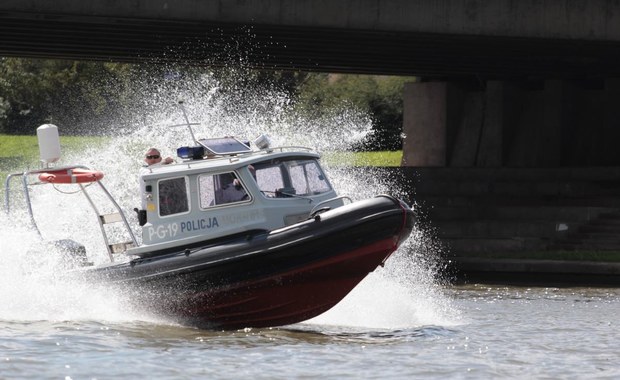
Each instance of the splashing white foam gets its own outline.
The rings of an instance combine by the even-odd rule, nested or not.
[[[196,136],[205,137],[232,135],[253,139],[260,133],[268,133],[277,144],[310,146],[320,151],[344,151],[370,132],[371,123],[366,115],[347,109],[328,117],[309,119],[297,113],[290,99],[281,93],[240,89],[236,91],[222,91],[220,83],[210,75],[199,75],[182,82],[137,86],[144,91],[143,102],[134,106],[133,111],[123,123],[132,122],[132,128],[112,122],[98,128],[108,130],[106,142],[66,155],[60,164],[78,163],[104,171],[104,184],[124,210],[132,210],[138,203],[138,182],[131,173],[137,173],[142,163],[143,153],[151,146],[158,147],[164,155],[173,155],[175,147],[192,142],[186,127],[170,128],[166,125],[183,123],[182,112],[174,105],[178,99],[185,99],[189,121],[201,123],[193,129]],[[143,318],[128,313],[118,292],[95,284],[65,282],[57,273],[59,269],[39,257],[25,255],[29,248],[40,240],[36,232],[27,227],[28,218],[23,211],[0,216],[3,265],[0,269],[0,320],[62,320],[85,319],[121,321]],[[311,321],[315,323],[392,329],[424,325],[446,325],[453,319],[452,308],[434,279],[436,268],[426,260],[418,260],[428,249],[428,238],[420,231],[416,231],[405,245],[381,268],[375,271],[335,308]],[[50,191],[49,186],[32,189],[32,199],[38,224],[45,239],[75,239],[86,247],[89,260],[100,265],[108,260],[96,217],[82,196],[66,193],[61,184],[56,191]],[[356,171],[340,167],[331,167],[327,170],[333,183],[340,193],[356,199],[371,197],[379,193],[395,193],[389,178],[374,170]],[[92,185],[89,190],[97,203],[104,196]],[[137,236],[139,228],[132,212],[126,212]]]
[[[388,259],[383,268],[378,268],[363,281],[342,301],[329,311],[306,322],[313,324],[347,326],[390,330],[415,328],[428,325],[451,326],[459,323],[460,313],[445,296],[436,278],[437,272],[432,260],[415,261],[420,249],[428,239],[419,231],[414,231],[411,238]]]
[[[5,227],[0,232],[2,263],[0,270],[0,320],[13,321],[38,321],[42,320],[55,321],[80,320],[93,319],[111,321],[133,319],[137,316],[129,316],[120,305],[121,299],[110,289],[94,284],[80,283],[74,280],[70,281],[63,278],[61,265],[57,260],[57,252],[50,250],[33,250],[41,241],[36,232],[18,225],[13,218],[21,216],[12,214],[10,219],[3,212],[0,217],[0,224]]]

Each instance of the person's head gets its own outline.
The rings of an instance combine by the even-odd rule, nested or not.
[[[145,157],[145,161],[147,165],[152,165],[161,162],[162,158],[160,152],[155,148],[151,148],[146,152]]]

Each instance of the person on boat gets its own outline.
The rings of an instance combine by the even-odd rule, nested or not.
[[[230,173],[219,174],[217,181],[219,185],[215,192],[215,197],[211,203],[210,206],[236,202],[248,199],[248,195],[238,179],[237,180],[236,175]]]
[[[256,180],[257,182],[256,171],[253,165],[248,165],[248,167],[247,167],[255,182]],[[240,190],[243,188],[239,179],[235,178],[232,183],[232,185],[237,189],[235,190]]]
[[[174,162],[174,159],[171,157],[167,157],[163,159],[158,149],[154,148],[150,148],[146,153],[145,155],[145,159],[144,160],[147,166],[150,166],[158,164],[164,165],[166,164],[170,164]]]
[[[170,164],[175,162],[173,158],[171,157],[162,158],[160,151],[153,147],[146,150],[144,161],[145,163],[140,170],[139,175],[139,179],[141,199],[141,210],[136,209],[136,212],[138,212],[138,217],[142,226],[146,220],[146,214],[144,214],[147,206],[146,197],[147,195],[145,183],[142,178],[143,175],[149,173],[151,168],[159,166],[164,165]]]

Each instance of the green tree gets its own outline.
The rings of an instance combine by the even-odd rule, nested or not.
[[[98,119],[107,118],[116,113],[127,95],[133,69],[131,65],[99,62],[82,62],[58,60],[46,60],[15,58],[0,58],[0,132],[8,133],[31,134],[38,125],[47,122],[62,124],[65,131],[74,134],[89,134],[96,133],[89,127]]]
[[[231,103],[231,112],[235,112],[235,104],[242,104],[245,96],[260,96],[263,90],[267,95],[272,91],[286,93],[295,105],[296,112],[309,114],[313,117],[329,115],[342,111],[342,107],[354,108],[370,115],[373,122],[373,132],[356,148],[360,150],[399,150],[402,145],[402,93],[404,83],[416,78],[406,77],[331,74],[287,71],[263,71],[234,66],[214,68],[194,67],[175,67],[167,64],[137,65],[103,62],[81,62],[61,60],[46,60],[15,58],[0,58],[0,133],[32,134],[37,126],[46,122],[62,125],[63,131],[70,134],[97,134],[101,132],[92,127],[117,123],[133,124],[136,115],[124,114],[138,109],[148,114],[152,107],[159,107],[145,98],[144,94],[175,92],[180,83],[189,83],[205,74],[217,78],[219,91],[224,92]]]
[[[402,95],[404,83],[416,79],[411,77],[327,74],[311,74],[300,85],[298,92],[298,105],[304,112],[317,113],[336,112],[339,107],[354,107],[370,114],[373,121],[373,132],[357,149],[362,150],[397,150],[402,148]]]

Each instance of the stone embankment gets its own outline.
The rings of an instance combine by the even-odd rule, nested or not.
[[[515,283],[547,285],[558,284],[593,285],[620,285],[620,167],[598,167],[594,168],[388,168],[394,178],[398,178],[408,201],[415,202],[420,223],[431,229],[446,248],[444,257],[456,281]]]

